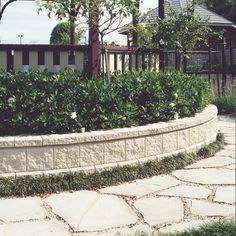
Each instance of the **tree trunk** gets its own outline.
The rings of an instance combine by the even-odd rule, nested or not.
[[[70,43],[71,45],[75,45],[76,44],[75,39],[75,32],[76,18],[77,14],[76,11],[75,7],[76,9],[76,5],[74,0],[71,1],[70,12],[70,19],[69,17],[70,25]]]

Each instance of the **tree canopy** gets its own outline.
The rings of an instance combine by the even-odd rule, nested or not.
[[[70,43],[70,24],[66,22],[60,22],[54,27],[51,33],[50,42],[50,44],[59,45],[69,45]],[[75,36],[75,44],[78,44],[81,40],[83,36],[84,32],[83,30],[78,30],[77,28]]]
[[[198,14],[195,13],[195,9],[196,3],[192,2],[193,3],[189,3],[187,7],[180,10],[176,10],[175,6],[170,5],[168,17],[163,19],[157,18],[156,23],[149,27],[141,26],[140,25],[138,29],[140,37],[139,41],[141,46],[152,47],[156,47],[159,43],[166,46],[167,48],[176,50],[184,53],[188,50],[192,50],[198,46],[207,45],[208,43],[208,39],[214,34],[212,29],[210,27],[208,18],[202,17]]]

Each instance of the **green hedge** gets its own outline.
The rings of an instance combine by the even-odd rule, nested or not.
[[[21,176],[6,178],[0,178],[0,197],[15,196],[25,196],[39,194],[47,194],[72,190],[95,190],[104,187],[119,184],[137,179],[141,179],[162,174],[166,174],[174,170],[184,168],[184,167],[193,163],[198,160],[212,156],[224,146],[224,137],[222,134],[218,134],[216,141],[200,149],[197,154],[193,153],[183,153],[173,156],[167,157],[160,161],[156,160],[146,162],[146,163],[135,166],[128,166],[116,167],[112,169],[99,172],[99,171],[88,174],[81,172],[62,173],[57,175]]]
[[[236,92],[232,92],[232,93],[217,97],[213,99],[212,103],[217,106],[220,115],[221,114],[236,114]]]
[[[191,116],[195,113],[200,111],[205,107],[208,102],[208,84],[206,79],[197,76],[171,72],[164,73],[148,72],[128,72],[124,74],[117,73],[111,76],[111,84],[106,83],[102,76],[95,79],[84,79],[77,73],[70,70],[66,70],[58,74],[55,74],[37,71],[7,73],[0,70],[0,135],[31,134],[61,133],[80,132],[81,127],[85,127],[87,131],[92,130],[107,129],[140,125],[173,119],[177,112],[180,117]]]

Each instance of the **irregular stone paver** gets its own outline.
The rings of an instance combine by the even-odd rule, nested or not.
[[[151,235],[154,231],[152,228],[146,225],[137,225],[129,228],[128,227],[115,229],[114,229],[98,232],[93,232],[79,233],[75,235],[78,236],[113,236],[125,236],[140,235],[144,235],[141,233],[145,233]]]
[[[68,230],[63,223],[58,222],[60,221],[52,220],[45,220],[41,221],[25,222],[6,224],[3,228],[3,234],[0,234],[2,236],[69,236],[71,235]]]
[[[160,225],[166,223],[170,223],[178,221],[183,219],[184,213],[184,209],[183,204],[181,200],[177,198],[153,197],[150,197],[152,198],[144,198],[137,200],[134,204],[134,205],[139,212],[143,215],[144,219],[149,225],[153,226]]]
[[[220,132],[225,134],[226,135],[234,135],[236,132],[235,128],[230,127],[232,128],[228,127],[221,127],[219,130]]]
[[[187,222],[183,222],[175,224],[161,228],[158,230],[162,233],[179,232],[179,231],[184,232],[182,231],[188,230],[193,228],[197,228],[211,221],[209,220],[194,220]]]
[[[214,185],[217,184],[217,185],[224,184],[235,184],[235,174],[233,170],[225,169],[208,168],[204,169],[191,169],[179,170],[172,172],[174,176],[181,180],[195,183],[211,185],[210,184]]]
[[[193,164],[186,167],[185,167],[186,169],[199,168],[204,168],[219,167],[228,165],[236,163],[235,162],[235,160],[231,158],[227,157],[221,157],[219,156],[215,157],[216,156],[201,160]]]
[[[201,186],[195,186],[183,185],[179,186],[173,187],[172,188],[159,192],[158,195],[163,195],[179,197],[192,198],[202,198],[206,199],[211,193],[211,190],[210,190],[206,188]]]
[[[232,145],[235,144],[235,137],[233,136],[225,136],[225,142],[230,145],[231,143]]]
[[[188,198],[187,202],[190,208],[190,212],[195,215],[202,216],[228,216],[235,215],[235,206],[232,205],[214,203],[200,200],[189,200]]]
[[[215,194],[214,201],[221,202],[223,202],[231,204],[235,203],[236,196],[235,192],[236,194],[236,187],[234,186],[221,186],[223,187],[218,187]]]
[[[227,168],[232,170],[236,170],[236,164],[232,164],[232,165],[227,166]]]
[[[234,151],[234,155],[235,153],[235,149],[236,151],[235,147],[236,149],[235,145],[225,145],[224,149],[227,150],[229,150]]]
[[[104,193],[108,193],[126,196],[135,197],[139,197],[152,193],[180,184],[181,182],[172,177],[168,175],[159,175],[161,176],[157,176],[147,179],[138,180],[134,182],[129,183],[116,186],[113,186],[101,189],[100,192]]]
[[[47,215],[42,202],[40,198],[36,197],[29,197],[27,198],[4,199],[0,199],[0,220],[4,221],[5,222],[13,222],[29,220],[38,219],[38,220],[43,219],[45,219]]]
[[[217,152],[215,156],[223,156],[227,157],[236,158],[236,153],[234,152],[236,151],[223,149],[221,150],[218,152]]]
[[[93,191],[80,191],[73,193],[67,193],[55,194],[49,197],[47,200],[52,209],[53,212],[61,217],[76,231],[91,231],[102,230],[114,227],[119,227],[127,225],[136,223],[137,217],[132,210],[126,203],[124,200],[112,195],[101,195]]]

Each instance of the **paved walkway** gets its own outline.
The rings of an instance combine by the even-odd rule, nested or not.
[[[202,160],[181,170],[174,171],[168,175],[163,175],[154,177],[116,186],[105,188],[98,191],[80,191],[71,193],[67,192],[46,196],[42,198],[38,197],[0,199],[0,236],[71,236],[114,235],[117,231],[124,235],[132,234],[137,231],[141,231],[151,232],[155,231],[164,232],[186,229],[193,226],[197,227],[203,223],[209,221],[216,219],[234,217],[235,213],[235,120],[228,117],[219,117],[219,129],[225,134],[227,143],[224,150],[219,151],[215,156],[205,160]]]

